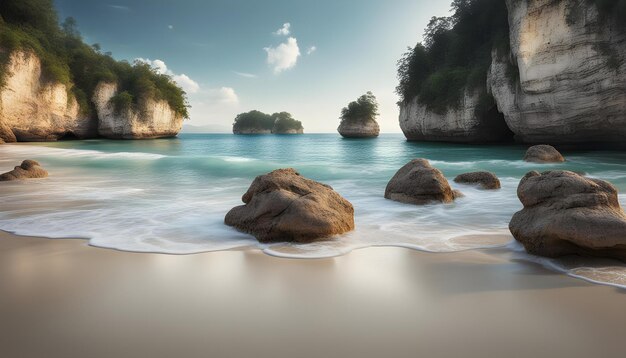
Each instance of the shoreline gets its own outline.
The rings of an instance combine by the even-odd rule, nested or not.
[[[623,346],[622,332],[626,329],[626,313],[622,312],[625,290],[589,283],[547,270],[535,264],[515,261],[502,249],[478,250],[434,255],[410,249],[381,247],[357,250],[342,257],[311,260],[276,258],[258,251],[238,250],[186,255],[170,255],[126,252],[91,247],[81,240],[20,237],[0,231],[0,314],[4,317],[0,329],[3,352],[9,356],[169,357],[176,355],[190,357],[279,357],[286,356],[317,357],[322,353],[333,356],[379,357],[387,352],[403,357],[428,356],[463,357],[508,356],[513,349],[522,356],[581,357],[600,352],[619,354]],[[153,337],[173,337],[156,341]]]

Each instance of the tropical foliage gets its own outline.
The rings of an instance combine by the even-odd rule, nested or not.
[[[505,2],[501,0],[454,0],[452,4],[452,17],[433,17],[425,30],[424,41],[409,49],[398,63],[398,72],[399,84],[396,90],[403,102],[407,102],[416,97],[432,111],[443,113],[449,108],[458,106],[465,90],[474,90],[480,92],[482,105],[477,111],[487,110],[493,100],[486,92],[486,78],[491,59],[491,54],[494,47],[503,53],[508,52],[509,38],[508,16]]]
[[[372,92],[368,91],[367,93],[361,96],[355,101],[350,102],[347,107],[344,107],[341,112],[341,116],[340,117],[342,121],[366,121],[370,120],[375,119],[378,114],[378,103],[375,97]]]
[[[234,132],[250,130],[269,131],[276,133],[285,132],[289,130],[302,130],[303,128],[302,123],[294,119],[290,113],[286,112],[281,112],[270,115],[257,110],[253,110],[248,112],[242,113],[236,116],[233,125]]]
[[[118,82],[119,93],[112,101],[118,110],[138,104],[142,99],[151,98],[166,100],[172,108],[181,116],[188,118],[188,105],[185,92],[173,82],[169,76],[158,73],[147,64],[113,60],[111,53],[102,53],[98,44],[88,45],[84,43],[73,18],[68,18],[60,25],[52,0],[1,0],[0,5],[0,57],[0,85],[4,75],[4,69],[11,53],[19,49],[34,52],[42,62],[43,80],[58,82],[68,85],[84,111],[92,114],[93,108],[90,99],[96,86],[101,81]]]
[[[290,130],[297,130],[295,131],[303,130],[303,127],[301,121],[295,120],[290,113],[286,112],[282,112],[278,113],[273,113],[272,117],[274,120],[274,124],[272,130],[273,133],[282,133],[286,132]]]

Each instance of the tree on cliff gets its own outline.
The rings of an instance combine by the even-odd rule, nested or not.
[[[303,130],[303,127],[301,121],[295,120],[290,113],[286,112],[282,112],[278,113],[271,114],[274,121],[272,132],[275,133],[283,133],[287,132],[291,130],[299,131]]]
[[[374,119],[378,116],[378,102],[372,92],[368,91],[367,93],[361,96],[355,101],[350,102],[347,107],[342,109],[340,118],[342,122],[347,121],[347,122],[360,121],[365,122]]]
[[[417,98],[432,111],[442,113],[458,105],[466,89],[478,91],[487,101],[491,98],[487,93],[485,84],[488,69],[491,62],[491,53],[494,48],[499,49],[503,52],[508,51],[508,16],[505,2],[501,0],[454,0],[452,7],[453,16],[449,17],[433,17],[425,30],[423,43],[419,43],[408,51],[398,62],[398,72],[399,84],[396,90],[403,103]]]
[[[274,124],[274,120],[271,115],[266,114],[257,110],[253,110],[248,112],[238,114],[235,119],[233,125],[233,131],[258,130],[264,130],[271,131]]]
[[[233,125],[233,132],[260,131],[265,131],[275,133],[283,133],[292,130],[298,131],[303,129],[302,122],[295,120],[291,114],[287,112],[280,112],[270,115],[257,110],[253,110],[248,112],[242,113],[236,116]]]
[[[90,100],[98,83],[102,81],[117,83],[119,94],[112,101],[118,110],[120,106],[132,106],[147,98],[165,99],[174,111],[185,118],[189,116],[186,94],[169,76],[158,73],[145,64],[136,63],[132,65],[125,61],[116,61],[109,54],[101,54],[99,46],[91,46],[84,43],[78,30],[76,20],[70,17],[60,24],[52,0],[0,0],[0,61],[0,87],[3,83],[4,70],[12,52],[19,50],[34,52],[41,61],[43,76],[47,81],[63,83],[71,88],[84,114],[92,114],[93,106]]]

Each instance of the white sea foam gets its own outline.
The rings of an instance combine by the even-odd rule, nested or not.
[[[284,150],[283,156],[266,154],[262,145],[251,151],[246,147],[235,153],[205,153],[177,147],[169,154],[131,151],[117,141],[115,151],[84,149],[51,147],[38,145],[5,145],[0,147],[0,169],[10,169],[26,158],[39,160],[51,173],[49,179],[3,183],[0,195],[0,229],[20,234],[56,238],[76,237],[88,239],[91,245],[128,251],[182,254],[252,247],[271,255],[294,258],[316,258],[343,255],[360,248],[375,246],[396,246],[432,252],[450,252],[507,245],[525,260],[531,260],[576,277],[622,287],[626,268],[613,263],[609,266],[564,265],[562,261],[535,258],[519,251],[508,231],[509,218],[522,207],[516,195],[517,183],[526,171],[543,167],[517,160],[492,159],[460,161],[436,159],[430,161],[451,179],[458,173],[473,170],[491,170],[499,173],[502,190],[487,191],[450,182],[466,196],[450,204],[415,206],[384,200],[383,195],[387,181],[399,167],[412,157],[405,147],[388,151],[389,159],[403,154],[405,158],[390,160],[386,157],[375,157],[379,153],[340,147],[340,155],[323,152],[325,146],[301,145],[286,150],[277,145],[273,150]],[[232,207],[241,204],[241,197],[255,176],[273,169],[287,166],[296,167],[305,175],[327,183],[354,204],[356,230],[333,240],[309,244],[260,244],[253,238],[224,225],[223,216]],[[607,165],[592,172],[593,176],[620,175],[624,172]],[[568,163],[564,167],[577,170],[585,167],[584,158]],[[295,161],[288,158],[298,158],[298,150],[308,150],[310,157]],[[347,142],[338,142],[343,146],[357,142]],[[438,155],[420,152],[419,156]],[[150,148],[151,142],[141,142]],[[338,157],[334,162],[327,157]],[[619,197],[623,204],[626,197]]]

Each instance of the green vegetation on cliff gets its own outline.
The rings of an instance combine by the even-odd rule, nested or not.
[[[508,53],[509,39],[508,14],[504,0],[454,0],[452,4],[453,15],[449,17],[433,17],[425,31],[423,43],[419,43],[405,54],[398,63],[398,72],[399,84],[396,90],[402,102],[406,103],[417,97],[428,109],[441,114],[459,105],[466,89],[479,92],[480,104],[476,112],[484,112],[493,106],[493,98],[487,94],[486,79],[491,60],[492,49],[499,49],[502,54]]]
[[[270,115],[257,110],[253,110],[248,112],[242,113],[236,116],[233,125],[233,130],[235,133],[248,132],[252,132],[256,131],[260,132],[283,133],[292,130],[300,131],[304,129],[301,122],[294,119],[290,113],[286,112],[281,112]]]
[[[95,44],[91,46],[84,43],[77,29],[76,22],[73,18],[68,18],[60,25],[52,0],[1,0],[0,5],[0,86],[5,76],[5,68],[11,54],[15,50],[32,51],[41,60],[43,80],[62,83],[72,88],[72,92],[78,101],[85,115],[92,114],[93,106],[90,100],[98,83],[102,81],[118,83],[119,93],[113,101],[117,111],[138,104],[142,99],[151,98],[166,100],[175,112],[184,117],[188,117],[188,106],[185,92],[173,82],[169,76],[158,73],[147,64],[139,63],[131,64],[125,61],[117,61],[111,57],[111,53],[101,53],[99,45]]]
[[[375,119],[378,114],[378,102],[372,92],[368,91],[367,93],[361,96],[355,101],[350,102],[347,107],[342,109],[340,118],[342,122],[367,121],[373,119]]]
[[[274,125],[272,131],[274,133],[285,133],[291,130],[299,131],[303,130],[303,127],[301,121],[295,120],[290,113],[286,112],[282,112],[278,113],[275,113],[271,116],[274,120]]]

